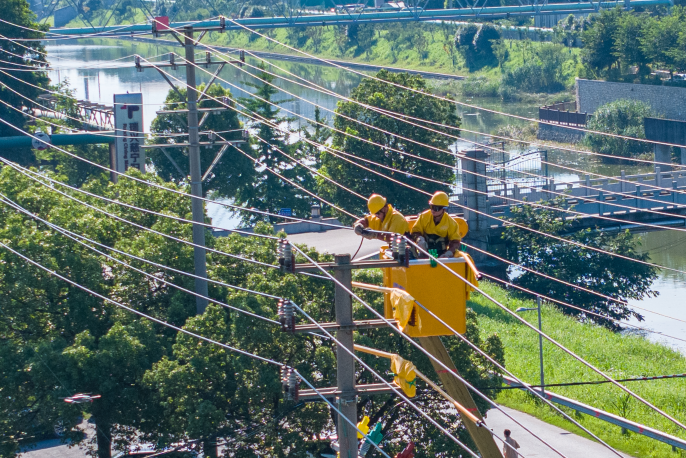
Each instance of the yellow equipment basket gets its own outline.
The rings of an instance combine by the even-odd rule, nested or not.
[[[468,295],[466,284],[461,280],[441,266],[432,267],[429,259],[409,260],[409,267],[395,267],[382,269],[384,277],[384,286],[404,289],[420,303],[459,333],[466,333],[466,302]],[[412,337],[421,337],[447,335],[453,335],[452,331],[415,304],[413,315],[404,332]],[[468,264],[463,257],[440,259],[444,264],[463,278],[467,278]],[[393,310],[389,299],[390,293],[386,293],[384,303],[384,314],[386,318],[393,319]],[[381,258],[386,259],[385,251],[386,247],[382,247]]]

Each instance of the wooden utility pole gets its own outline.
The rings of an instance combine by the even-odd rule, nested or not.
[[[478,409],[466,385],[461,381],[449,373],[441,366],[436,361],[432,360],[432,364],[447,393],[470,412],[476,416],[479,420],[484,420]],[[467,417],[463,416],[462,419],[468,431],[475,443],[480,453],[483,458],[502,458],[502,454],[497,445],[492,434],[486,428],[478,426]],[[419,337],[419,342],[426,351],[435,357],[451,370],[458,372],[446,348],[438,336],[430,337]]]

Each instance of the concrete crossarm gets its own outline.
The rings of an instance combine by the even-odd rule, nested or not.
[[[566,397],[551,392],[546,389],[543,394],[548,400],[615,425],[625,429],[651,438],[668,444],[675,448],[686,450],[686,440],[678,438],[663,432],[626,419],[613,414],[587,405]],[[522,385],[511,378],[503,376],[504,383],[510,386],[523,388]]]

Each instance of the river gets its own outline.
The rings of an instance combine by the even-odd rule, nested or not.
[[[133,65],[132,55],[138,54],[153,61],[167,58],[166,53],[173,51],[180,53],[180,49],[124,40],[69,40],[47,45],[51,66],[56,69],[49,74],[52,81],[68,80],[77,98],[86,99],[86,86],[83,79],[88,79],[88,100],[111,106],[114,93],[140,92],[144,94],[144,124],[147,132],[156,112],[160,109],[170,88],[154,68],[138,72]],[[683,320],[679,321],[644,311],[645,319],[641,326],[679,337],[686,337],[686,275],[664,269],[652,287],[660,293],[658,297],[630,302],[639,307]],[[649,251],[653,262],[669,268],[686,271],[686,233],[666,230],[641,234],[643,249]],[[280,66],[304,78],[339,94],[347,96],[359,84],[361,76],[335,68],[289,62],[275,62]],[[550,151],[549,161],[586,171],[612,176],[620,174],[620,168],[629,174],[650,171],[644,166],[631,167],[599,164],[578,153]],[[498,128],[507,124],[523,124],[503,115],[487,113],[466,107],[457,107],[465,129],[494,134]],[[537,117],[537,105],[501,102],[490,99],[470,99],[464,101],[475,105],[533,118]],[[296,95],[330,110],[336,109],[337,98],[276,79],[274,84]],[[252,89],[245,84],[254,79],[243,71],[227,66],[219,76],[232,84],[220,83],[230,88],[235,97],[247,96]],[[291,99],[282,104],[283,108],[308,118],[314,118],[314,105],[281,93],[282,99]],[[580,174],[552,166],[548,173],[559,182],[580,179]],[[215,222],[224,226],[237,224],[235,220],[208,206],[208,212]],[[650,332],[649,337],[674,347],[686,354],[686,343],[664,338]],[[198,70],[198,83],[208,82],[210,74]],[[186,72],[181,69],[169,72],[184,81]],[[464,139],[482,141],[485,137],[464,133]],[[457,148],[467,148],[470,144],[458,141]],[[322,114],[330,118],[332,114],[323,110]],[[248,58],[248,62],[257,65],[258,61]]]

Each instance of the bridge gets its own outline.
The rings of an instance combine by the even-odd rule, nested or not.
[[[60,104],[60,96],[48,94],[38,96],[38,103],[48,109],[36,108],[32,110],[35,116],[61,119],[74,118],[82,122],[85,130],[114,130],[114,116],[113,107],[81,100],[76,100],[73,109]]]
[[[531,4],[523,4],[520,0],[520,5],[508,6],[486,7],[485,0],[463,3],[458,0],[464,7],[424,10],[416,1],[414,5],[399,11],[381,11],[377,8],[366,8],[361,11],[343,11],[339,8],[337,13],[325,14],[312,14],[299,10],[288,11],[281,16],[254,18],[244,18],[228,19],[221,17],[217,20],[208,20],[196,22],[171,22],[168,27],[181,30],[185,27],[193,27],[197,29],[234,30],[244,30],[245,27],[262,29],[382,23],[391,22],[421,22],[462,21],[472,19],[494,19],[515,16],[550,15],[591,13],[619,6],[623,8],[645,7],[661,5],[668,6],[673,5],[673,0],[631,0],[604,2],[590,0],[576,3],[551,3],[535,1]],[[152,24],[141,24],[71,28],[50,28],[50,35],[74,36],[98,34],[102,37],[152,33]]]
[[[545,176],[533,177],[529,174],[513,173],[505,177],[500,174],[494,179],[495,171],[489,172],[485,160],[488,154],[482,150],[467,151],[462,159],[464,191],[455,196],[460,206],[456,211],[463,211],[462,206],[468,207],[464,212],[473,236],[485,242],[500,239],[500,235],[513,213],[513,208],[523,206],[524,202],[535,203],[563,197],[564,201],[562,207],[577,213],[567,213],[567,218],[575,218],[574,230],[590,229],[643,232],[672,227],[686,227],[686,169],[662,171],[657,165],[652,173],[628,175],[622,171],[620,177],[602,178],[592,178],[587,174],[583,180],[559,182]],[[643,224],[649,224],[654,227],[647,227]]]

